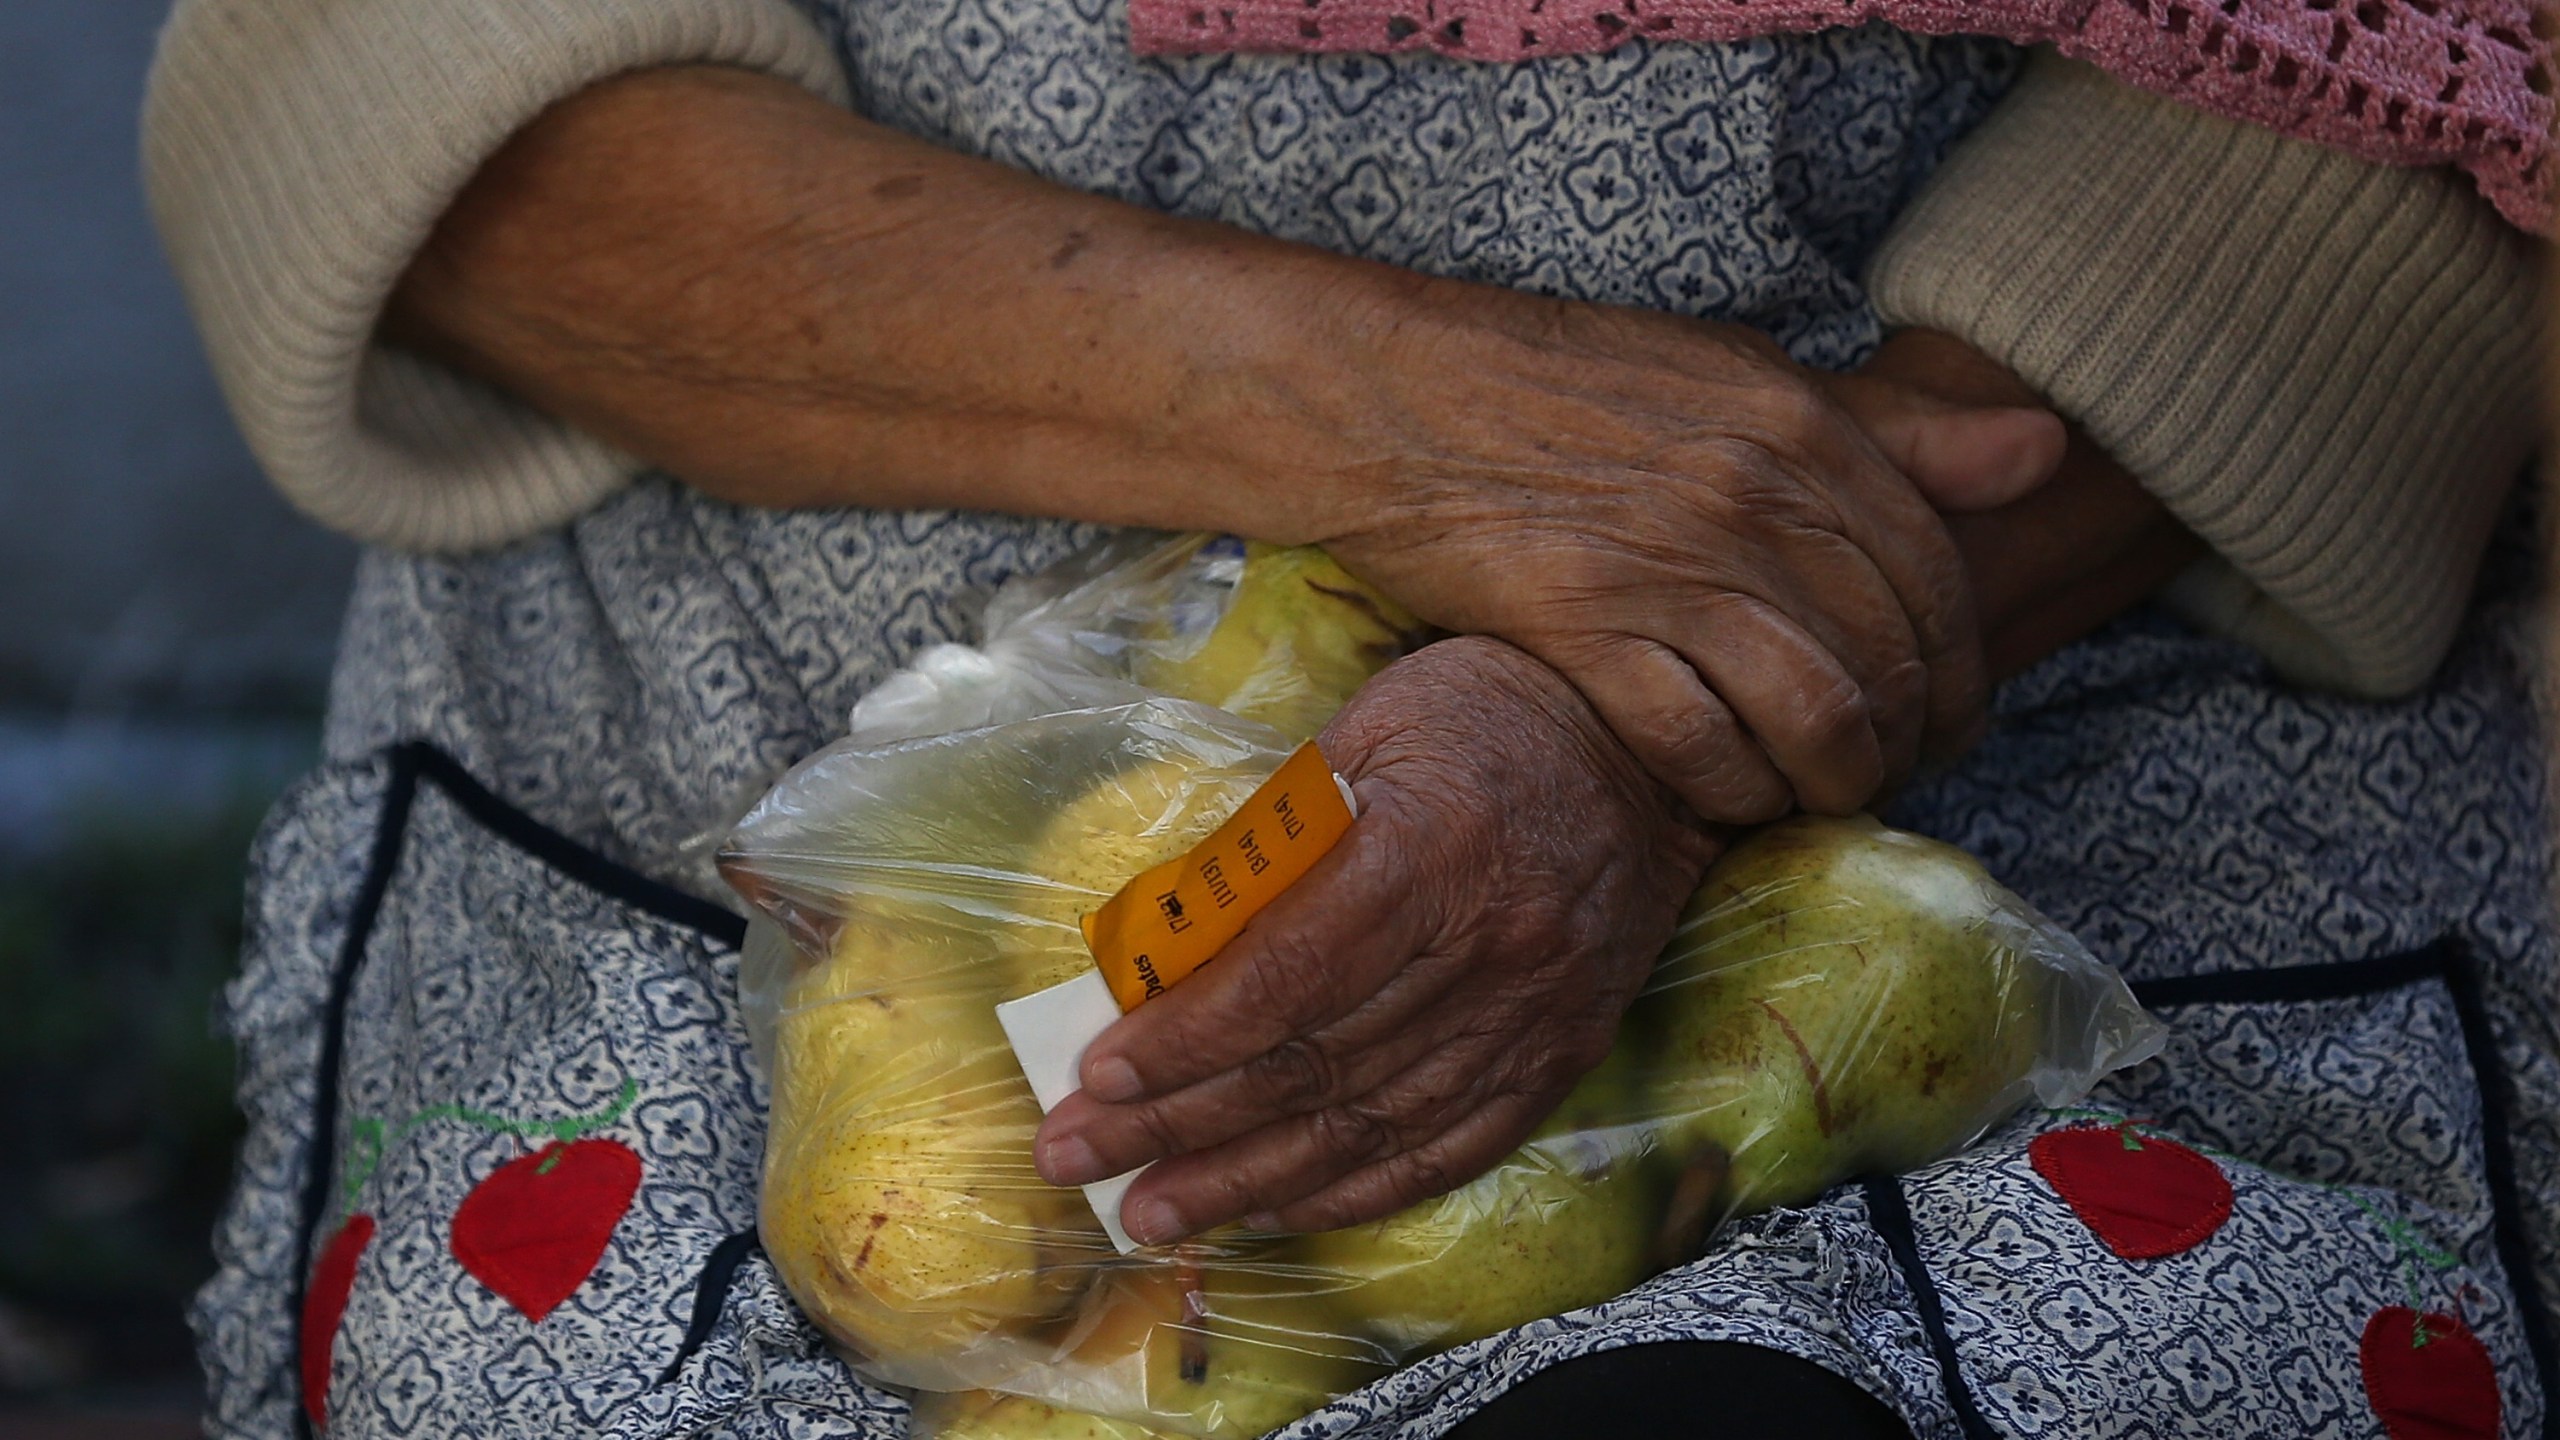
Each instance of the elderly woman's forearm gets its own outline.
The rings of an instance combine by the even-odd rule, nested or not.
[[[1365,291],[1402,285],[1398,272],[1074,191],[881,129],[780,82],[739,71],[704,68],[642,72],[597,87],[550,111],[491,161],[450,210],[398,289],[385,324],[390,338],[493,381],[710,492],[745,503],[958,507],[1308,540],[1349,498],[1330,487],[1322,450],[1356,396],[1341,362],[1359,351],[1341,329],[1367,312]],[[1283,486],[1256,462],[1278,449],[1305,461]]]
[[[1749,328],[1435,278],[1204,222],[1170,218],[920,143],[743,72],[682,68],[624,76],[556,107],[490,162],[446,217],[395,300],[392,333],[722,497],[752,504],[962,508],[1314,542],[1435,626],[1505,639],[1569,677],[1650,771],[1707,818],[1739,824],[1796,808],[1848,812],[1971,724],[1984,690],[1964,566],[1927,498],[1819,381]],[[2060,431],[2042,412],[1931,406],[1897,427],[1899,450],[2011,484],[2044,477]]]

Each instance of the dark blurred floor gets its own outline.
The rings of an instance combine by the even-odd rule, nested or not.
[[[193,1399],[174,1395],[155,1404],[147,1402],[59,1411],[0,1412],[0,1440],[187,1440],[202,1433],[193,1416]]]
[[[207,1237],[228,1181],[239,1128],[231,1101],[232,1057],[210,1023],[221,985],[237,965],[242,853],[279,767],[242,750],[226,797],[184,809],[150,804],[137,794],[92,788],[66,809],[48,846],[0,861],[0,1090],[35,1102],[0,1108],[0,1152],[10,1156],[8,1185],[0,1186],[0,1421],[15,1423],[49,1411],[55,1418],[192,1419],[198,1386],[183,1305],[211,1268]]]
[[[147,221],[135,171],[136,115],[153,36],[169,0],[0,0],[0,1085],[16,1102],[0,1114],[0,1440],[162,1440],[196,1433],[201,1391],[182,1312],[211,1265],[206,1238],[232,1163],[231,1059],[210,1021],[219,986],[236,964],[241,859],[250,828],[285,776],[306,762],[352,549],[297,519],[268,491],[229,425]]]

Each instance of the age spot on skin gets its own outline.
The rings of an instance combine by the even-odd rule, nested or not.
[[[1085,231],[1074,230],[1067,233],[1062,243],[1049,259],[1051,270],[1065,270],[1091,245],[1091,238]]]
[[[925,183],[922,175],[901,175],[883,179],[872,187],[872,195],[878,200],[898,200],[912,198],[922,193]]]

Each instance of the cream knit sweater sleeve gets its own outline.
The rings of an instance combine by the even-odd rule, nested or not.
[[[1870,278],[1890,320],[1949,330],[2002,358],[2093,432],[2219,552],[2173,586],[2173,599],[2207,624],[2256,644],[2292,677],[2373,695],[2419,684],[2448,642],[2499,499],[2531,440],[2533,268],[2527,244],[2451,176],[2381,169],[2141,95],[2085,68],[2039,56],[2017,92],[1954,156],[1897,226]],[[841,101],[845,82],[822,37],[784,0],[179,0],[153,74],[145,120],[145,179],[164,238],[244,434],[279,488],[320,522],[364,540],[424,550],[468,550],[517,539],[570,519],[622,484],[634,466],[589,437],[481,383],[372,342],[384,299],[454,194],[505,139],[550,103],[607,76],[656,63],[713,62],[759,68]]]
[[[2540,263],[2531,243],[2451,173],[2388,169],[2156,99],[2080,64],[2039,53],[2013,95],[1961,146],[1897,223],[1870,272],[1870,288],[1889,323],[1947,330],[2001,360],[2088,431],[2215,552],[2172,584],[2165,598],[2199,625],[2254,645],[2289,679],[2364,696],[2393,696],[2421,685],[2449,647],[2502,501],[2536,440]]]
[[[145,184],[161,234],[245,439],[285,495],[321,523],[367,541],[414,549],[465,550],[522,537],[569,519],[624,483],[634,466],[599,443],[487,386],[373,343],[384,300],[449,202],[491,152],[549,104],[607,76],[659,63],[706,62],[757,68],[842,102],[845,79],[822,35],[784,0],[182,0],[163,33],[146,100],[143,149]]]

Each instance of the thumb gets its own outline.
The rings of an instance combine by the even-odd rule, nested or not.
[[[1940,511],[1982,511],[2006,505],[2041,486],[2062,463],[2069,436],[2060,416],[2036,407],[1968,405],[1938,397],[1896,382],[1854,375],[1835,378],[1831,388],[1835,401],[1865,432],[1870,440]]]

